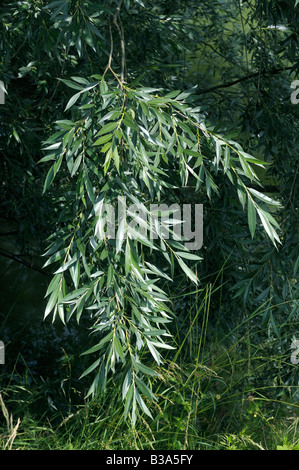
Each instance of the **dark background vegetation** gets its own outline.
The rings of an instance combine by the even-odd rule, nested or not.
[[[298,128],[299,106],[291,103],[291,83],[299,77],[299,1],[257,0],[150,1],[146,0],[102,1],[100,10],[97,1],[3,0],[0,5],[0,77],[7,90],[5,105],[0,107],[0,219],[0,249],[1,275],[0,338],[6,343],[6,364],[0,366],[0,390],[2,395],[3,431],[0,441],[3,448],[192,449],[227,449],[298,448],[298,365],[291,363],[291,345],[298,335],[299,211],[298,207],[299,133]],[[124,419],[120,385],[116,376],[108,376],[107,390],[89,402],[84,398],[90,385],[88,377],[78,378],[90,364],[82,353],[89,345],[89,317],[83,315],[78,326],[74,320],[65,325],[43,318],[46,303],[44,297],[53,272],[51,266],[43,267],[47,239],[71,213],[65,195],[73,185],[64,167],[47,192],[42,193],[49,164],[38,163],[43,156],[42,143],[56,131],[55,120],[71,119],[71,111],[64,110],[74,91],[59,80],[103,74],[111,53],[111,36],[113,40],[112,71],[133,89],[139,86],[161,88],[165,94],[175,90],[192,90],[189,101],[207,120],[217,133],[240,144],[245,151],[266,163],[266,170],[256,169],[263,186],[259,191],[281,203],[281,208],[273,207],[271,212],[278,222],[281,244],[275,247],[261,224],[257,224],[254,239],[250,233],[246,214],[221,171],[213,178],[219,189],[209,197],[205,188],[195,192],[194,185],[174,195],[177,201],[201,202],[204,206],[204,245],[198,254],[204,259],[195,265],[200,282],[197,290],[178,268],[174,269],[174,283],[162,285],[169,296],[175,316],[170,329],[177,350],[165,355],[165,362],[159,368],[164,380],[153,379],[152,386],[158,400],[149,405],[153,419],[141,413],[134,428]],[[116,77],[108,70],[106,80],[112,88]],[[15,418],[12,422],[4,410]]]

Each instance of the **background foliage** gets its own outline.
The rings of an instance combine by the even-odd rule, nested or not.
[[[49,275],[45,316],[67,323],[79,322],[86,331],[76,375],[86,387],[87,397],[97,397],[113,382],[124,412],[135,424],[139,413],[153,418],[153,406],[160,406],[158,396],[165,363],[185,367],[192,378],[203,366],[216,371],[213,379],[207,374],[197,392],[193,386],[182,399],[187,416],[194,416],[193,426],[197,429],[197,408],[205,409],[204,401],[216,386],[216,395],[222,396],[220,372],[224,349],[230,355],[237,344],[240,357],[246,356],[246,374],[234,383],[249,393],[267,385],[269,397],[292,403],[298,399],[298,371],[289,361],[291,343],[296,337],[298,314],[298,107],[290,102],[291,84],[298,72],[298,7],[295,1],[131,1],[67,1],[1,2],[1,52],[0,75],[7,89],[6,103],[1,108],[1,218],[14,221],[21,253],[29,255],[34,244],[45,255],[44,266],[37,267]],[[182,244],[165,239],[162,225],[156,226],[157,239],[152,241],[136,235],[131,225],[126,233],[123,222],[116,226],[116,241],[96,237],[102,225],[96,215],[104,203],[114,203],[118,197],[126,197],[130,204],[140,204],[148,215],[152,203],[201,203],[204,208],[204,244],[198,252],[188,252]],[[127,214],[131,221],[141,223],[136,214]],[[271,359],[265,366],[264,354]]]

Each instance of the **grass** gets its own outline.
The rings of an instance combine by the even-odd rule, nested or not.
[[[10,374],[3,370],[0,376],[0,449],[41,450],[243,450],[299,450],[298,366],[290,363],[290,351],[278,349],[275,338],[267,336],[267,332],[258,328],[256,318],[262,314],[263,305],[224,332],[219,327],[219,323],[211,324],[212,297],[219,290],[208,284],[205,290],[192,296],[193,301],[182,305],[183,316],[178,315],[175,330],[176,351],[167,357],[160,369],[162,380],[155,379],[152,386],[157,400],[147,404],[153,416],[152,420],[145,415],[140,415],[135,427],[124,419],[120,385],[111,377],[107,384],[107,390],[95,400],[88,401],[84,398],[88,387],[86,383],[77,381],[76,363],[72,362],[64,349],[63,359],[55,365],[59,375],[35,377],[20,355]]]
[[[0,399],[2,414],[4,419],[0,432],[0,449],[41,450],[134,450],[240,450],[244,449],[261,450],[284,449],[292,450],[299,449],[298,425],[299,421],[298,405],[291,406],[287,403],[278,403],[256,389],[255,396],[245,396],[244,390],[232,393],[215,394],[212,390],[208,391],[219,377],[213,372],[199,368],[193,376],[194,380],[187,380],[190,376],[190,366],[181,367],[169,362],[163,370],[164,381],[157,388],[158,402],[151,404],[151,411],[155,418],[151,421],[141,416],[134,428],[124,421],[122,406],[119,402],[119,388],[111,381],[108,386],[108,391],[96,401],[75,406],[68,412],[51,408],[43,390],[36,384],[32,390],[26,384],[5,389]]]

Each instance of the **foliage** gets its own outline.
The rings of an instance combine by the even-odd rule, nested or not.
[[[213,351],[208,337],[216,333],[207,326],[206,339],[204,330],[198,335],[197,329],[191,326],[186,338],[187,348],[180,347],[175,362],[168,358],[157,368],[163,379],[153,378],[158,401],[146,401],[153,418],[141,415],[134,428],[130,421],[124,419],[124,409],[119,399],[122,384],[112,376],[107,380],[106,393],[101,393],[96,399],[84,400],[84,389],[88,379],[76,380],[77,366],[65,355],[61,362],[65,367],[42,381],[32,377],[32,368],[29,364],[21,374],[20,364],[14,364],[14,375],[9,377],[3,370],[0,376],[1,393],[3,401],[2,412],[8,419],[3,419],[0,429],[0,448],[26,449],[97,450],[219,450],[269,450],[296,449],[298,445],[298,402],[292,404],[277,363],[287,363],[287,357],[260,345],[253,356],[247,346],[248,336],[241,325],[221,340],[213,342]],[[205,310],[204,319],[209,318],[209,307],[215,292],[206,296],[203,305],[200,300],[192,306],[186,317],[188,325]],[[283,399],[278,401],[275,394],[275,390],[283,393]],[[180,333],[175,336],[175,342],[180,343]],[[192,348],[193,361],[187,361]]]
[[[63,323],[85,320],[91,332],[90,347],[82,353],[90,361],[81,378],[94,375],[87,396],[92,399],[104,390],[113,376],[119,385],[118,392],[124,403],[124,413],[136,424],[140,411],[153,419],[152,408],[157,402],[157,378],[164,379],[161,371],[165,358],[178,359],[174,347],[181,351],[186,337],[186,294],[191,290],[195,297],[207,295],[211,285],[215,286],[216,295],[211,298],[211,307],[215,314],[211,320],[217,339],[247,320],[248,346],[265,341],[264,327],[268,329],[268,339],[287,351],[298,310],[298,197],[296,191],[298,172],[298,139],[293,118],[299,114],[287,95],[288,82],[298,68],[296,52],[298,45],[298,7],[292,2],[271,1],[225,2],[218,0],[198,2],[135,0],[94,2],[78,0],[5,2],[0,5],[2,59],[0,71],[8,91],[5,107],[1,108],[1,127],[0,146],[4,156],[0,166],[5,179],[0,192],[6,200],[1,209],[4,215],[26,223],[19,227],[22,241],[47,238],[45,269],[53,275],[48,287],[45,317],[60,318]],[[204,205],[204,244],[195,252],[187,250],[184,239],[173,236],[178,233],[174,218],[160,222],[152,211],[152,204],[181,205],[187,203]],[[105,208],[109,204],[115,208],[115,238],[109,237],[105,223]],[[183,312],[179,312],[174,292],[179,284],[185,297]],[[293,367],[285,383],[296,387],[299,381]],[[263,327],[263,333],[248,334],[252,325]],[[269,179],[276,195],[269,194],[263,186]],[[174,325],[179,325],[182,337],[176,338]],[[132,205],[120,218],[126,200]],[[201,309],[192,324],[198,328]],[[151,238],[143,235],[150,228],[155,235]],[[210,87],[215,77],[222,82]],[[200,62],[196,72],[190,65]],[[258,312],[260,324],[253,313]]]
[[[143,363],[140,356],[145,354],[145,346],[159,366],[161,359],[160,349],[172,348],[162,338],[169,334],[165,327],[169,320],[170,311],[165,305],[167,298],[152,276],[169,277],[162,268],[151,263],[154,249],[164,256],[171,272],[176,261],[192,282],[198,283],[196,277],[183,259],[201,259],[185,249],[185,245],[175,240],[165,240],[163,222],[155,221],[154,234],[160,240],[157,244],[142,235],[143,225],[148,223],[132,212],[128,214],[138,226],[138,230],[127,222],[127,215],[119,221],[115,240],[104,234],[101,210],[102,204],[113,204],[117,198],[127,198],[153,219],[154,215],[144,201],[169,203],[168,192],[180,186],[187,186],[191,175],[197,180],[195,191],[201,192],[202,185],[210,198],[212,191],[219,191],[212,175],[221,173],[227,177],[243,207],[247,204],[249,229],[254,237],[257,214],[273,243],[279,240],[276,230],[279,226],[264,205],[278,205],[275,201],[246,185],[246,180],[259,184],[251,163],[262,166],[262,162],[249,155],[236,143],[222,139],[200,121],[194,109],[180,102],[184,95],[171,93],[162,97],[154,93],[158,90],[145,88],[132,89],[122,85],[109,87],[102,77],[95,84],[77,76],[73,81],[67,81],[67,85],[78,90],[69,100],[66,110],[73,106],[81,97],[80,114],[74,111],[75,119],[58,121],[59,130],[45,142],[48,154],[42,161],[54,160],[45,180],[44,192],[49,188],[64,160],[73,182],[65,202],[65,208],[73,207],[72,211],[60,217],[62,228],[56,231],[45,255],[48,259],[47,264],[59,261],[59,265],[47,291],[49,297],[45,317],[52,311],[67,322],[75,313],[78,322],[84,309],[90,309],[93,322],[93,336],[100,335],[100,340],[84,354],[100,351],[100,355],[84,374],[98,370],[89,393],[95,394],[98,388],[104,389],[108,373],[116,371],[115,363],[123,363],[123,396],[127,413],[132,408],[132,419],[135,424],[137,402],[145,413],[151,415],[140,394],[152,399],[152,393],[139,374],[155,376],[156,372]]]

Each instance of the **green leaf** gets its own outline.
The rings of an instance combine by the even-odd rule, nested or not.
[[[138,403],[143,412],[151,418],[153,418],[152,415],[147,407],[144,402],[139,393],[137,389],[135,389],[135,392],[137,400]]]
[[[80,379],[84,377],[94,370],[101,362],[102,360],[101,356],[100,358],[95,361],[92,365],[85,370],[79,378]]]
[[[100,136],[109,133],[113,130],[118,126],[118,122],[116,121],[114,122],[110,122],[102,127],[102,128],[97,134],[97,136]]]
[[[110,149],[112,144],[111,140],[109,141],[101,148],[101,152],[104,153],[105,153]]]
[[[154,273],[154,274],[165,278],[172,282],[171,276],[170,278],[166,273],[165,273],[158,268],[152,264],[148,262],[146,262],[146,264],[150,269],[150,271]]]
[[[175,349],[175,348],[163,342],[151,341],[151,344],[155,347],[159,348],[172,350]]]
[[[299,265],[299,256],[298,256],[295,262],[294,267],[293,273],[294,275],[295,276],[297,272]]]
[[[48,155],[39,160],[38,163],[41,163],[53,160],[56,160],[56,154],[54,153],[55,154]]]
[[[127,373],[123,382],[122,389],[122,396],[123,400],[124,400],[127,394],[132,381],[132,369],[129,369]]]
[[[96,146],[102,145],[103,143],[107,143],[106,142],[111,140],[113,135],[111,134],[107,134],[103,136],[102,136],[98,139],[95,141],[93,145]]]
[[[138,273],[141,273],[140,268],[137,252],[136,251],[133,243],[129,238],[130,250],[130,257],[131,263],[135,269]]]
[[[61,155],[57,161],[53,164],[47,174],[44,184],[43,190],[43,194],[45,193],[52,183],[60,167],[63,157],[63,155]]]
[[[108,288],[111,284],[113,277],[114,273],[114,269],[112,264],[110,264],[108,268],[107,279],[107,286]]]
[[[120,116],[121,112],[119,109],[114,109],[110,111],[105,115],[101,118],[100,123],[101,123],[111,118],[114,119],[118,118]]]
[[[157,400],[157,399],[153,393],[150,389],[144,382],[143,380],[136,376],[135,378],[136,384],[141,393],[147,397],[150,401]]]
[[[83,176],[84,184],[89,198],[93,205],[95,204],[95,196],[92,184],[91,184],[87,171],[86,171]]]
[[[64,111],[66,111],[72,107],[77,101],[82,93],[83,92],[80,92],[76,94],[71,97],[66,106]]]
[[[61,145],[62,142],[57,142],[53,144],[52,144],[49,146],[43,148],[43,150],[53,150],[58,149]]]
[[[139,233],[139,231],[135,230],[131,225],[127,225],[127,230],[129,235],[132,239],[136,240],[142,244],[143,245],[147,246],[152,249],[157,251],[157,247],[147,238]],[[137,216],[135,216],[134,219],[139,223],[144,226],[146,225],[142,219]]]
[[[219,165],[221,157],[222,151],[221,147],[221,143],[220,143],[219,139],[216,139],[216,164],[218,168],[219,166]]]
[[[252,188],[248,188],[248,189],[252,194],[265,203],[269,205],[275,206],[279,206],[281,205],[279,201],[276,201],[272,199],[264,194]]]
[[[118,335],[114,335],[114,345],[115,349],[121,360],[125,359],[124,358],[124,352],[118,337],[116,336]]]
[[[47,174],[44,184],[43,190],[43,194],[45,193],[53,181],[55,176],[54,170],[54,166],[53,164]]]
[[[279,326],[278,326],[276,321],[271,311],[270,316],[270,321],[273,327],[273,329],[277,337],[280,339],[281,337]]]
[[[110,341],[113,336],[114,332],[112,331],[110,331],[98,344],[90,348],[81,354],[84,355],[91,354],[103,348],[104,345],[109,341]]]
[[[280,244],[280,240],[275,230],[269,221],[269,214],[260,209],[257,209],[258,214],[265,230],[272,242],[275,244],[275,240],[279,242]]]
[[[146,339],[147,345],[154,359],[157,363],[159,366],[161,363],[161,356],[160,354],[150,340]]]
[[[57,286],[53,291],[47,303],[44,315],[44,319],[50,314],[57,302],[58,297],[60,290],[60,286]]]
[[[109,168],[113,153],[112,150],[112,148],[110,148],[107,153],[106,156],[106,158],[104,164],[104,174],[106,175],[107,172]]]
[[[66,249],[64,248],[51,255],[43,266],[44,267],[48,266],[48,265],[61,259],[66,253]]]
[[[80,90],[81,90],[85,87],[83,87],[78,84],[73,82],[73,81],[65,79],[58,79],[62,82],[69,87],[73,89]]]
[[[78,260],[74,265],[71,266],[70,271],[71,276],[74,284],[75,289],[78,289],[78,287],[80,279],[80,264]]]
[[[98,372],[95,377],[92,383],[86,396],[87,399],[90,395],[95,395],[97,390],[100,379],[100,372]]]
[[[152,369],[151,369],[143,364],[139,363],[136,363],[136,368],[137,366],[138,370],[147,375],[154,376],[154,377],[158,377],[159,375],[157,372]]]
[[[241,202],[243,209],[245,208],[246,200],[246,195],[244,187],[240,184],[238,184],[237,187],[237,192],[240,203]]]
[[[181,252],[176,252],[176,256],[177,254],[180,258],[181,257],[192,260],[202,260],[203,258],[191,253],[187,252],[183,252],[179,251]]]
[[[54,274],[62,273],[63,272],[70,268],[73,264],[77,261],[78,257],[76,254],[72,259],[70,259],[59,268]]]
[[[267,165],[270,163],[265,162],[254,157],[253,156],[242,151],[238,152],[248,161],[246,162],[253,163],[260,167],[265,168],[265,165]]]
[[[90,85],[89,81],[83,77],[73,76],[72,75],[71,79],[80,84],[82,84],[86,86],[82,88],[86,88],[85,87]]]
[[[257,180],[257,177],[255,173],[244,157],[240,152],[239,155],[239,160],[241,164],[243,170],[246,176],[251,180]]]
[[[55,125],[56,124],[60,127],[64,129],[70,130],[70,129],[74,128],[75,124],[73,121],[67,120],[57,120],[59,121],[55,121]]]
[[[253,202],[249,196],[247,200],[248,204],[248,223],[252,238],[254,238],[255,231],[256,227],[256,210]]]
[[[56,288],[58,284],[61,280],[62,274],[57,274],[55,275],[54,275],[49,285],[48,286],[45,296],[46,297],[51,293],[52,293],[55,288]]]
[[[74,300],[75,299],[77,299],[87,292],[88,288],[86,287],[82,287],[84,288],[77,289],[71,292],[64,297],[62,298],[61,302],[64,303],[68,303]]]
[[[119,167],[120,161],[118,151],[116,147],[115,148],[113,151],[113,157],[116,168],[119,174]]]
[[[190,280],[196,284],[198,284],[198,280],[196,276],[190,268],[186,265],[182,259],[178,257],[177,259],[179,264],[187,276],[188,276]]]
[[[127,418],[129,411],[130,411],[132,402],[133,394],[134,389],[133,384],[131,384],[128,389],[125,399],[124,414],[125,418]]]
[[[230,166],[230,149],[226,144],[224,154],[224,173],[226,173]]]
[[[78,157],[76,159],[71,169],[71,176],[73,177],[76,173],[81,163],[82,159],[82,153],[80,153]]]

